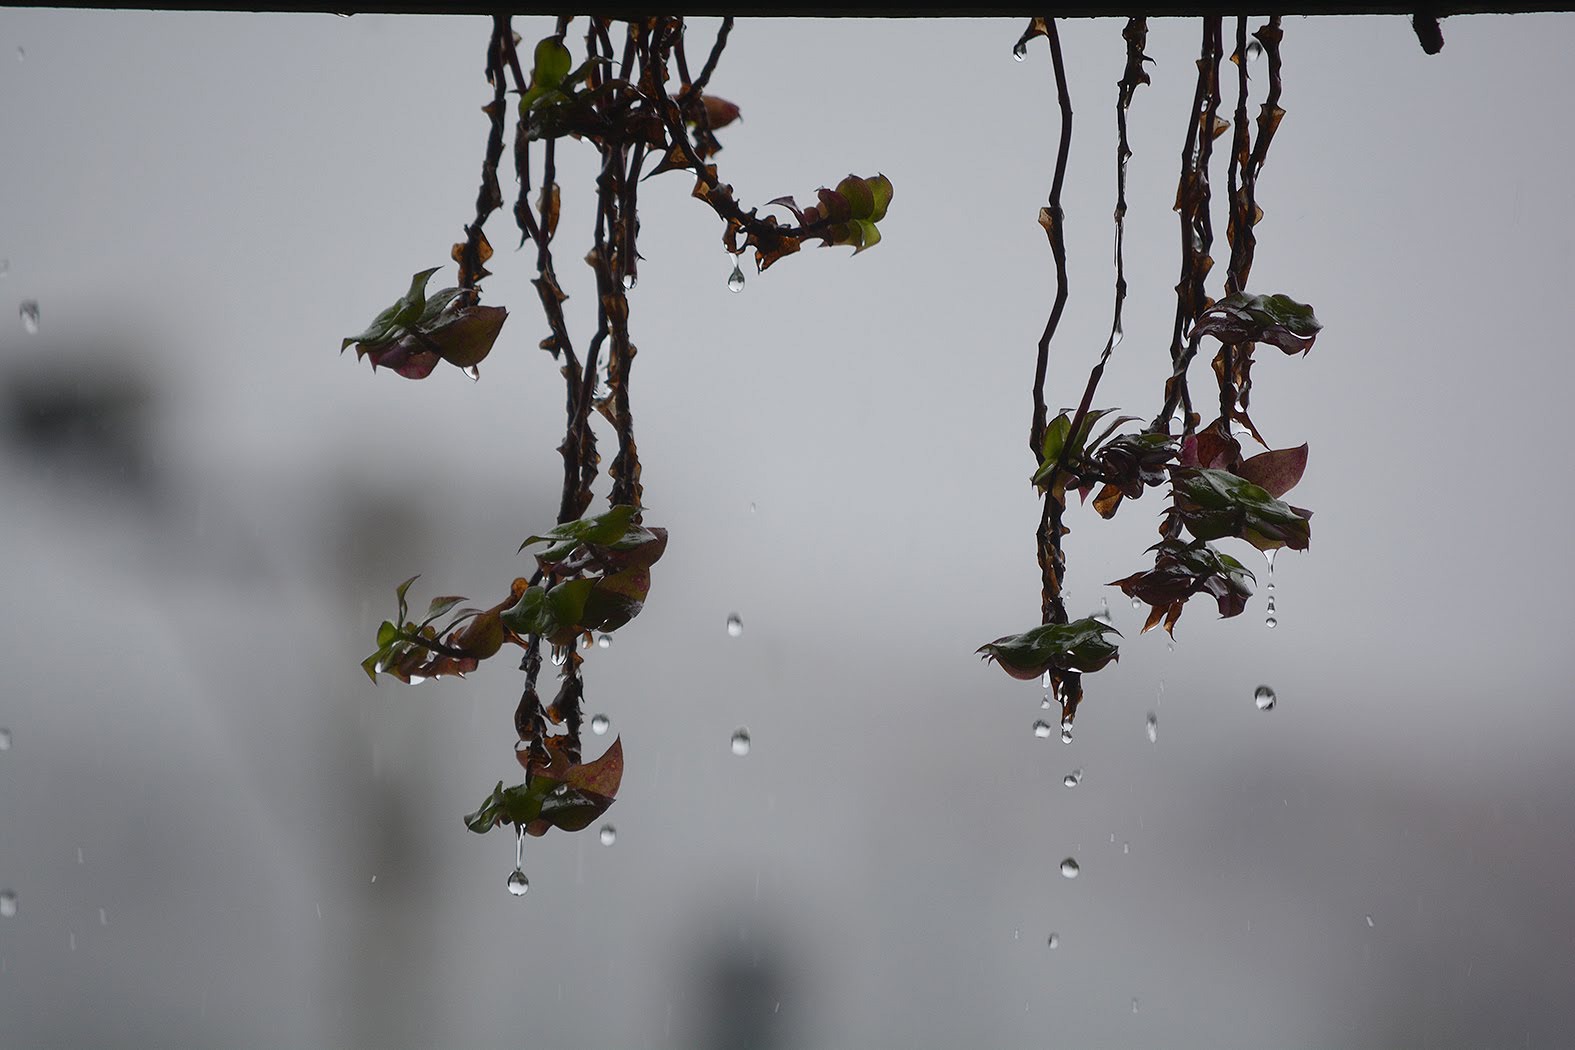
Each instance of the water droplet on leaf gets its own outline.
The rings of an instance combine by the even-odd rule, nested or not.
[[[734,256],[733,268],[727,280],[727,286],[728,290],[734,293],[738,293],[742,291],[745,285],[745,278],[739,264],[738,257]]]
[[[479,381],[479,367],[476,365],[471,365],[463,368],[464,374],[473,381]]]
[[[1150,712],[1147,717],[1146,722],[1146,731],[1148,739],[1151,743],[1157,742],[1157,727],[1158,721],[1156,713]]]
[[[734,732],[731,738],[731,752],[737,756],[744,756],[749,754],[752,742],[750,735],[746,729],[740,728]]]
[[[597,647],[604,649],[609,648],[611,644],[611,634],[602,633],[597,639]]]
[[[1060,872],[1065,878],[1070,879],[1076,878],[1080,872],[1080,867],[1078,863],[1074,858],[1068,857],[1061,862],[1060,867]]]
[[[1254,698],[1257,709],[1262,710],[1271,710],[1276,706],[1277,696],[1274,690],[1266,685],[1260,685],[1255,689]]]
[[[627,291],[633,290],[637,287],[638,279],[636,274],[632,273],[628,273],[623,276],[622,282],[623,288]]]
[[[28,299],[20,303],[19,314],[25,332],[29,334],[35,334],[39,331],[40,323],[40,308],[36,300]]]
[[[1051,726],[1046,722],[1042,720],[1038,720],[1033,723],[1032,729],[1033,733],[1036,738],[1047,738],[1051,732]]]
[[[737,638],[742,635],[743,628],[741,619],[737,613],[730,613],[726,622],[726,630],[729,637]]]
[[[517,897],[525,895],[529,888],[529,880],[522,870],[516,868],[509,876],[506,884],[510,894]]]
[[[603,846],[610,846],[614,844],[616,840],[617,834],[615,827],[610,824],[604,824],[599,831],[599,840]]]
[[[591,725],[592,732],[597,735],[602,735],[606,733],[610,724],[610,719],[604,714],[597,714],[592,718]]]

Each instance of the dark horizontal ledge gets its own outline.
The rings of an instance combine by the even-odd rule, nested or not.
[[[680,13],[695,16],[737,15],[752,17],[958,18],[1055,16],[1064,18],[1184,17],[1211,15],[1425,15],[1437,18],[1463,14],[1521,14],[1575,10],[1575,0],[1494,0],[1482,2],[1402,3],[1385,0],[1306,0],[1280,4],[1255,4],[1249,8],[1188,0],[1161,0],[1141,6],[1084,0],[1047,11],[1021,4],[997,3],[970,4],[935,0],[905,3],[860,2],[840,4],[807,0],[738,6],[701,2],[685,3]],[[85,0],[58,0],[40,5],[0,0],[0,7],[37,7],[110,10],[170,10],[344,14],[551,15],[565,13],[562,6],[460,0],[452,3],[439,0],[380,0],[370,3],[325,4],[292,0],[246,0],[236,3],[171,0]],[[630,8],[600,7],[594,12],[623,18],[653,13]]]

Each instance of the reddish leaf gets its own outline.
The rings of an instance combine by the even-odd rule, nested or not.
[[[1295,448],[1267,451],[1254,456],[1242,463],[1236,472],[1242,477],[1268,491],[1270,495],[1277,498],[1282,496],[1299,482],[1307,465],[1309,446],[1305,444]]]

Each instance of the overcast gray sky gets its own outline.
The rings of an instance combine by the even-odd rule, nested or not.
[[[882,170],[897,189],[877,250],[806,250],[729,295],[718,223],[677,173],[645,184],[633,402],[651,522],[672,532],[645,613],[588,661],[589,710],[607,712],[629,756],[612,846],[558,832],[526,844],[531,893],[507,896],[513,841],[468,834],[459,818],[516,768],[510,752],[519,674],[502,661],[461,682],[370,686],[358,668],[398,581],[493,602],[526,563],[514,547],[555,513],[562,395],[506,212],[494,217],[488,299],[514,311],[477,384],[448,367],[415,384],[335,354],[420,269],[442,263],[471,213],[484,140],[486,19],[77,13],[0,10],[0,367],[9,429],[0,464],[7,686],[0,693],[0,884],[18,903],[0,922],[0,1028],[13,1046],[892,1047],[1560,1047],[1575,1028],[1570,617],[1565,426],[1574,214],[1569,204],[1568,16],[1449,19],[1441,56],[1423,56],[1404,18],[1286,19],[1284,120],[1261,180],[1255,287],[1312,302],[1326,329],[1306,359],[1259,355],[1253,416],[1275,445],[1312,445],[1297,503],[1315,509],[1311,550],[1278,560],[1280,628],[1189,610],[1172,652],[1105,583],[1140,568],[1160,504],[1152,494],[1107,523],[1074,509],[1067,545],[1074,613],[1108,596],[1125,639],[1121,662],[1092,679],[1072,745],[1032,735],[1041,693],[975,660],[976,645],[1037,622],[1029,382],[1054,275],[1039,225],[1057,129],[1047,51],[1012,62],[1016,22],[739,22],[712,86],[745,114],[723,137],[722,176],[750,203]],[[1151,415],[1164,378],[1177,263],[1174,185],[1198,26],[1164,20],[1151,32],[1152,78],[1132,107],[1127,326],[1097,401]],[[1054,351],[1051,405],[1074,404],[1109,326],[1114,86],[1122,64],[1119,22],[1076,22],[1063,30],[1077,120],[1065,199],[1073,296]],[[592,295],[571,241],[589,228],[589,146],[567,148],[560,258],[582,342]],[[49,397],[77,405],[87,430],[15,425]],[[1259,683],[1279,691],[1273,712],[1253,707]],[[727,741],[743,725],[755,746],[738,759]],[[17,319],[25,299],[40,304],[37,333]]]

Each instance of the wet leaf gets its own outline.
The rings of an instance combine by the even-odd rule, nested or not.
[[[622,539],[628,531],[631,520],[641,509],[631,505],[618,505],[600,515],[559,524],[547,534],[528,537],[521,545],[520,550],[539,542],[566,542],[608,545]]]
[[[1255,577],[1235,559],[1221,553],[1200,539],[1189,544],[1178,540],[1166,540],[1150,549],[1158,552],[1153,568],[1111,583],[1129,597],[1141,600],[1152,607],[1143,631],[1158,625],[1162,618],[1168,631],[1172,631],[1188,598],[1197,593],[1205,593],[1215,598],[1221,617],[1232,617],[1242,612],[1252,592],[1247,582]]]
[[[1231,536],[1245,539],[1261,551],[1286,546],[1295,549],[1306,549],[1310,536],[1310,512],[1284,504],[1263,488],[1227,471],[1205,468],[1185,468],[1174,471],[1173,481],[1176,498],[1175,512],[1194,537],[1203,541]]]
[[[740,110],[737,105],[725,99],[711,95],[703,95],[701,101],[704,107],[708,124],[711,130],[721,129],[740,119]]]
[[[1118,646],[1105,638],[1106,633],[1120,634],[1114,627],[1091,617],[1064,624],[1045,624],[1018,635],[1000,638],[976,650],[987,660],[994,660],[1012,677],[1025,680],[1039,678],[1047,671],[1074,672],[1094,672],[1118,658]]]
[[[1215,303],[1200,315],[1194,327],[1194,334],[1208,335],[1227,343],[1267,342],[1288,354],[1304,353],[1311,348],[1321,327],[1311,307],[1281,295],[1262,296],[1237,293]]]
[[[1266,451],[1244,461],[1236,472],[1249,481],[1259,486],[1276,498],[1282,496],[1299,482],[1307,465],[1309,447],[1306,443],[1295,448]]]

